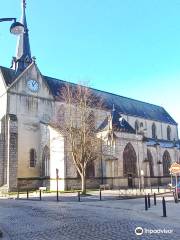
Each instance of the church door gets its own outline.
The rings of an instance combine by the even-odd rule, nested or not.
[[[171,158],[169,152],[166,150],[163,155],[163,175],[166,176],[170,176],[169,167],[170,169],[171,162]]]
[[[133,188],[133,179],[132,174],[128,174],[128,188]]]

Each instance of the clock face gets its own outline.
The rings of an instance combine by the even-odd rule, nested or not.
[[[38,92],[39,88],[39,82],[35,80],[28,80],[27,83],[28,88],[33,92]]]

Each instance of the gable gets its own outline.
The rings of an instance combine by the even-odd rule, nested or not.
[[[33,63],[21,74],[15,79],[9,87],[8,90],[8,92],[18,94],[24,95],[28,95],[39,98],[43,98],[52,100],[54,99],[50,89],[49,88],[47,84],[44,80],[43,77],[40,72],[36,65]],[[33,84],[37,84],[38,87],[36,88],[32,87],[36,85]]]
[[[61,80],[46,76],[41,75],[41,74],[37,67],[35,63],[32,63],[19,77],[15,78],[15,72],[11,69],[0,67],[2,75],[9,90],[9,91],[17,93],[25,94],[39,97],[53,99],[58,99],[61,93],[61,89],[66,85],[70,85],[75,88],[78,84],[71,83]],[[101,98],[103,102],[105,109],[111,111],[114,104],[117,111],[121,114],[142,118],[150,120],[162,122],[174,125],[178,125],[175,121],[164,108],[159,106],[132,99],[118,95],[106,92],[91,88],[93,94],[97,97]],[[39,81],[40,86],[40,90],[36,93],[32,93],[27,87],[27,81],[31,78]]]

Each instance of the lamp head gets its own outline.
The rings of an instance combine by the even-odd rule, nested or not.
[[[14,34],[15,35],[19,35],[24,33],[24,25],[22,23],[18,22],[15,21],[11,26],[10,29],[10,33]]]

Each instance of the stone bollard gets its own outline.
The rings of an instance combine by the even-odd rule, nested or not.
[[[152,207],[151,206],[150,199],[150,194],[148,192],[148,208]]]
[[[156,205],[156,193],[154,193],[154,205]]]
[[[145,195],[145,209],[147,212],[148,208],[147,199],[147,195]]]
[[[164,196],[162,199],[163,213],[163,217],[167,217],[166,210],[166,202]]]

